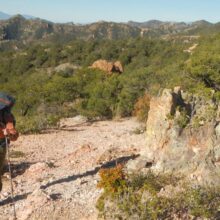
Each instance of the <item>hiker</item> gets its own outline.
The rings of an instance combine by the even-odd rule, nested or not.
[[[15,128],[15,121],[14,117],[11,112],[11,109],[15,103],[15,99],[12,97],[4,93],[1,93],[0,91],[0,193],[2,189],[2,180],[1,180],[3,169],[5,159],[6,155],[6,139],[7,137],[8,141],[13,141],[17,140],[18,136],[19,136],[18,133]]]

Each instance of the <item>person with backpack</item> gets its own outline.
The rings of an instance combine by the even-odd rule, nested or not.
[[[9,95],[0,92],[0,193],[2,189],[2,176],[3,168],[5,160],[6,154],[6,137],[8,141],[16,141],[19,135],[16,129],[15,128],[15,119],[12,113],[11,114],[11,110],[15,103],[15,99]]]

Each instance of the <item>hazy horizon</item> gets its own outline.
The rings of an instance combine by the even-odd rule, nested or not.
[[[17,1],[11,0],[6,1],[0,0],[1,8],[0,6],[0,11],[11,15],[22,14],[29,15],[55,22],[62,23],[71,22],[84,24],[101,21],[124,22],[132,21],[143,22],[151,20],[155,20],[177,22],[191,22],[199,20],[206,20],[210,22],[215,23],[220,21],[220,17],[219,13],[220,3],[218,0],[214,0],[210,1],[206,0],[177,0],[154,0],[153,2],[149,0],[135,0],[137,1],[129,0],[113,0],[109,2],[101,0],[64,0],[61,2],[60,0],[46,1],[41,0],[37,1],[29,0],[21,0]]]
[[[220,20],[215,22],[209,20],[203,19],[189,21],[179,20],[164,20],[155,18],[146,20],[139,21],[137,20],[117,21],[109,20],[99,20],[86,22],[82,22],[66,21],[53,21],[42,17],[36,16],[34,16],[30,14],[23,14],[19,13],[15,14],[10,14],[6,12],[0,11],[1,12],[7,14],[13,17],[14,16],[20,15],[25,17],[25,16],[29,17],[33,17],[33,19],[38,19],[47,20],[49,22],[65,24],[66,23],[71,23],[80,24],[82,25],[95,23],[100,22],[107,22],[120,23],[124,23],[133,22],[142,23],[152,21],[170,22],[176,22],[180,23],[182,22],[186,23],[190,23],[198,21],[202,21],[203,20],[213,24],[220,22]]]
[[[214,22],[209,20],[203,19],[194,20],[190,21],[178,20],[165,20],[154,18],[156,19],[141,20],[143,21],[133,20],[122,21],[104,20],[100,20],[85,22],[66,21],[53,21],[42,17],[30,15],[31,14],[22,14],[19,13],[11,15],[12,17],[17,15],[28,16],[33,16],[33,19],[41,19],[49,22],[61,24],[70,23],[82,25],[90,24],[94,23],[103,22],[123,23],[133,22],[142,23],[152,21],[170,22],[179,23],[183,22],[187,24],[189,23],[189,24],[197,21],[201,21],[203,20],[213,24],[219,23],[220,21],[216,21]],[[4,12],[2,11],[0,11],[0,12]],[[7,12],[6,14],[8,14]]]

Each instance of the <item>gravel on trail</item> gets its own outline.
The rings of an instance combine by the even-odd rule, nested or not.
[[[97,212],[95,206],[97,198],[100,196],[101,190],[96,187],[99,180],[98,170],[102,167],[106,167],[114,165],[119,161],[127,161],[140,152],[141,148],[146,146],[145,139],[145,135],[142,131],[143,127],[135,118],[128,118],[119,120],[105,121],[100,121],[91,123],[72,118],[73,119],[65,119],[64,124],[59,130],[48,131],[42,134],[21,136],[16,142],[11,144],[11,151],[13,174],[13,180],[15,191],[15,200],[17,216],[18,220],[48,220],[89,219],[93,220],[97,219]],[[3,189],[0,195],[0,206],[1,220],[13,219],[13,210],[11,205],[10,194],[9,174],[6,172],[3,177]]]

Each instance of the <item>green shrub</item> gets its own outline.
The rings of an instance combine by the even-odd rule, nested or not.
[[[220,82],[219,71],[219,47],[220,37],[217,33],[216,35],[200,38],[198,47],[192,55],[183,52],[194,40],[190,43],[182,43],[180,39],[171,40],[151,39],[147,37],[130,39],[112,40],[79,40],[75,39],[71,41],[64,39],[57,35],[50,38],[51,42],[41,42],[27,45],[28,47],[20,47],[21,42],[8,42],[6,46],[0,45],[0,90],[10,93],[16,97],[17,103],[14,109],[15,114],[19,121],[18,125],[24,133],[29,131],[38,132],[42,128],[48,127],[56,121],[55,116],[50,119],[35,119],[36,115],[40,115],[38,109],[45,104],[45,109],[44,113],[53,106],[57,106],[59,113],[59,117],[64,117],[71,112],[63,107],[65,103],[75,103],[78,99],[80,102],[77,106],[73,106],[71,111],[75,114],[82,114],[88,116],[89,118],[110,119],[114,117],[124,117],[131,116],[133,112],[142,120],[146,120],[149,107],[148,98],[143,95],[147,92],[150,96],[157,96],[163,88],[172,88],[179,84],[184,90],[188,90],[208,99],[214,99],[219,103],[219,86]],[[106,58],[110,61],[120,60],[124,66],[124,72],[121,74],[106,75],[104,72],[87,67],[97,60]],[[68,69],[59,73],[55,73],[55,68],[59,65],[67,62],[80,68],[73,71]],[[188,121],[183,112],[178,120],[178,124],[183,128],[187,125]],[[210,111],[206,115],[213,117],[213,111]],[[42,35],[41,29],[38,29],[37,35]],[[50,112],[51,115],[58,115],[54,112]],[[11,49],[18,46],[18,50]]]
[[[151,97],[147,94],[143,95],[145,96],[139,98],[135,104],[134,107],[133,115],[136,116],[139,121],[146,122],[148,117],[148,113],[150,108],[150,103]]]
[[[16,126],[18,131],[22,134],[40,133],[42,131],[52,127],[57,127],[57,124],[60,118],[58,117],[60,116],[48,115],[50,116],[41,115],[37,116],[17,117],[17,124]]]
[[[109,183],[108,177],[111,181],[114,176],[120,177],[119,180],[123,176],[123,180],[123,184],[114,184],[114,190],[105,190],[109,188],[109,184],[104,184],[98,185],[104,188],[104,191],[97,202],[97,209],[99,210],[100,216],[106,219],[147,219],[151,220],[164,219],[175,219],[176,216],[180,219],[196,218],[203,219],[216,219],[220,206],[220,188],[197,187],[192,186],[188,183],[183,184],[182,178],[169,174],[165,174],[155,175],[154,173],[150,172],[145,175],[135,175],[125,176],[124,177],[120,169],[120,175],[118,175],[117,168],[109,171],[105,170],[106,173],[111,173],[111,175],[101,175],[101,183],[104,177],[105,183]],[[167,186],[172,189],[170,192],[161,194]],[[174,190],[178,188],[180,190]]]
[[[21,151],[14,151],[14,150],[10,152],[10,157],[13,158],[20,158],[25,156],[25,153]]]
[[[189,115],[188,115],[186,110],[182,109],[180,110],[180,114],[176,119],[175,117],[175,122],[180,128],[184,128],[189,124],[190,120],[190,119]]]
[[[23,134],[38,133],[47,127],[47,122],[45,118],[37,117],[31,116],[33,117],[17,117],[17,124],[16,126],[18,131]]]
[[[131,133],[133,134],[140,135],[138,134],[143,134],[146,130],[146,126],[142,126],[144,127],[138,127],[134,129]]]
[[[117,191],[121,186],[122,188],[125,182],[125,176],[123,172],[123,165],[120,164],[116,166],[117,167],[106,169],[101,169],[99,172],[99,176],[100,174],[101,179],[98,184],[97,187],[100,188],[105,188],[103,189],[107,192],[113,193]]]

